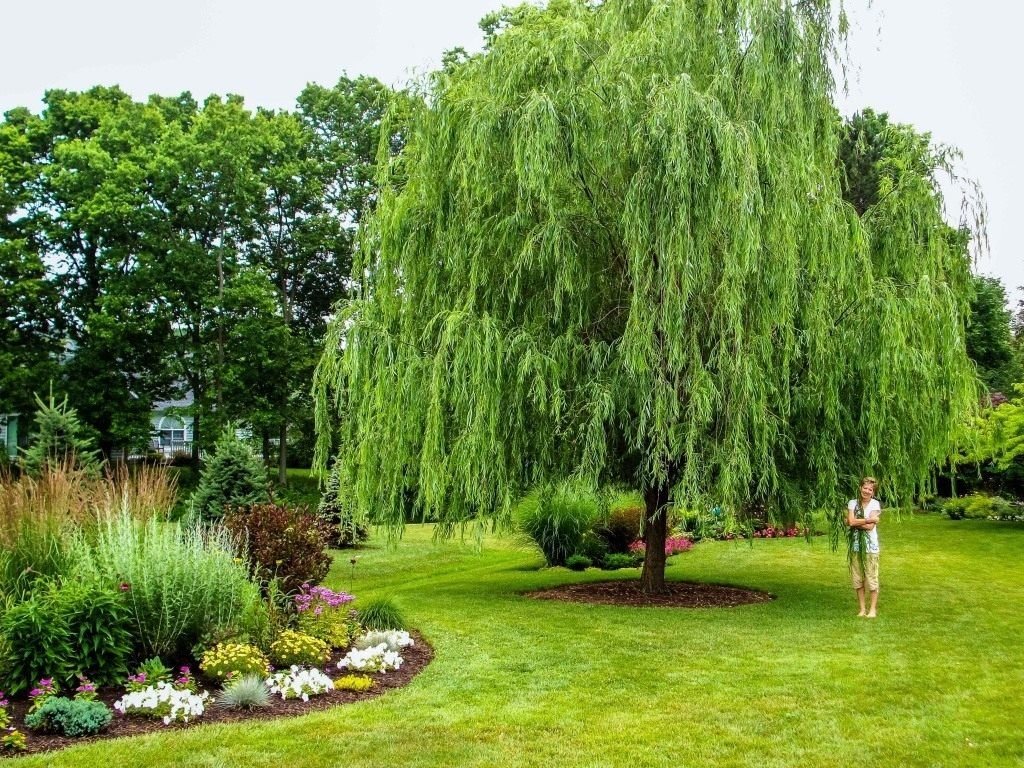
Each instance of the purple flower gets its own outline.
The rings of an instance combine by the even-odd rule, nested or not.
[[[38,688],[35,688],[30,691],[29,696],[33,698],[37,697],[43,694],[42,690]]]

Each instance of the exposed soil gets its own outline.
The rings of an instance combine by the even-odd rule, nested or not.
[[[366,692],[334,691],[311,697],[307,703],[300,699],[282,700],[279,695],[271,697],[271,706],[251,712],[225,709],[213,703],[216,686],[204,686],[212,693],[203,716],[186,724],[174,723],[165,726],[161,720],[119,715],[116,711],[108,728],[97,736],[74,738],[33,733],[23,725],[29,704],[23,701],[11,702],[12,725],[27,736],[28,753],[50,751],[90,741],[161,731],[169,731],[200,727],[205,723],[219,723],[247,720],[261,720],[300,715],[378,696],[390,690],[405,686],[433,659],[433,650],[418,633],[410,632],[416,643],[399,651],[405,662],[398,670],[382,673],[367,673],[374,681],[374,687]],[[345,652],[337,652],[323,669],[333,679],[349,674],[365,674],[340,670],[335,666]],[[122,689],[100,689],[98,698],[110,707],[123,693]],[[12,756],[25,753],[0,752],[0,756]]]
[[[717,608],[767,602],[774,599],[774,595],[765,592],[723,585],[687,582],[667,582],[665,593],[647,594],[641,592],[639,581],[618,580],[614,581],[570,584],[531,592],[524,594],[535,599],[556,600],[579,603],[636,607]]]

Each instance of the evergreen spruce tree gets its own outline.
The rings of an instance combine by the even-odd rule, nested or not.
[[[366,541],[369,537],[369,526],[363,521],[357,521],[351,513],[351,507],[343,504],[340,498],[340,467],[336,461],[331,471],[318,507],[318,514],[331,525],[331,546],[338,548],[354,547]]]
[[[338,308],[315,376],[320,467],[337,439],[344,497],[395,532],[404,524],[407,495],[446,532],[469,521],[508,520],[515,499],[534,485],[575,478],[590,485],[629,484],[645,497],[644,591],[664,590],[666,511],[670,503],[731,511],[763,507],[783,519],[841,505],[861,474],[879,474],[886,499],[911,496],[950,449],[955,424],[979,399],[978,381],[964,350],[964,322],[970,294],[968,259],[949,243],[933,169],[911,166],[883,179],[871,213],[862,217],[844,200],[838,161],[841,125],[834,102],[834,66],[845,19],[829,0],[551,0],[545,7],[523,4],[485,19],[487,46],[476,56],[448,57],[412,116],[401,156],[381,165],[378,207],[361,232],[362,249],[352,271],[356,297]]]
[[[85,434],[85,429],[78,418],[77,411],[69,406],[67,396],[59,403],[55,400],[52,389],[47,402],[36,395],[37,410],[35,414],[36,431],[21,458],[22,470],[31,475],[39,475],[51,468],[70,467],[91,472],[98,471],[100,466],[99,454],[91,440]]]
[[[227,507],[246,507],[268,500],[266,472],[261,460],[249,445],[237,437],[233,427],[229,424],[215,443],[214,453],[201,472],[199,484],[192,499],[194,509],[204,520],[220,519]]]

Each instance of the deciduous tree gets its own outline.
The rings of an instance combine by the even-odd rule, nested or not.
[[[861,472],[878,471],[890,496],[911,493],[949,448],[951,423],[977,400],[975,379],[964,349],[963,324],[969,293],[967,264],[944,237],[941,207],[931,176],[913,168],[875,204],[873,221],[865,223],[843,199],[837,163],[840,127],[832,101],[832,6],[826,2],[685,2],[552,0],[546,8],[522,6],[492,25],[485,51],[449,65],[432,80],[399,159],[385,168],[380,201],[353,269],[359,296],[339,309],[316,378],[320,422],[340,414],[340,479],[350,502],[395,529],[402,525],[407,491],[447,526],[507,514],[515,497],[531,485],[576,476],[596,485],[613,479],[642,489],[646,504],[644,590],[664,588],[665,509],[672,501],[735,508],[752,500],[786,514],[837,503]],[[332,434],[323,429],[320,459]]]

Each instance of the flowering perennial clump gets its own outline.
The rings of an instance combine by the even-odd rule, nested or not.
[[[668,536],[665,542],[665,556],[671,556],[692,549],[693,545],[692,541],[688,538],[684,536]],[[629,552],[636,554],[644,554],[646,547],[645,542],[638,540],[629,545]]]
[[[303,669],[294,665],[287,670],[273,674],[265,681],[271,693],[275,695],[279,694],[283,700],[300,698],[304,701],[308,701],[310,696],[326,693],[334,688],[333,680],[317,668]]]
[[[276,664],[286,667],[294,665],[303,666],[313,666],[324,663],[329,655],[329,650],[326,642],[315,637],[290,630],[285,630],[271,646],[271,656]]]
[[[338,663],[338,668],[372,672],[385,672],[398,669],[405,660],[395,651],[389,650],[386,643],[381,643],[375,646],[364,649],[355,648],[347,653]]]
[[[319,616],[325,609],[340,607],[354,601],[354,596],[344,592],[335,592],[325,587],[319,586],[312,586],[307,582],[301,585],[299,593],[295,595],[294,599],[297,613],[302,613],[310,611]]]
[[[785,528],[776,528],[771,525],[761,530],[756,530],[751,534],[755,538],[790,538],[805,535],[805,532],[800,529],[795,527]]]
[[[205,653],[199,668],[210,677],[221,682],[231,676],[239,676],[250,674],[266,675],[269,670],[269,663],[266,657],[259,649],[251,645],[236,643],[221,643]]]
[[[352,595],[344,592],[335,592],[327,588],[319,586],[312,587],[306,582],[294,598],[295,606],[298,617],[297,626],[300,631],[324,641],[332,648],[342,648],[348,646],[355,634],[361,630],[356,612],[346,607],[355,599]]]
[[[356,649],[363,650],[383,644],[387,646],[388,650],[397,652],[401,648],[414,645],[414,641],[406,630],[371,630],[355,640],[352,646]]]
[[[161,719],[165,725],[178,721],[187,722],[192,718],[203,716],[209,694],[205,691],[197,694],[185,689],[178,689],[165,681],[141,690],[130,692],[114,703],[114,709],[124,715],[139,715]]]
[[[95,683],[84,676],[80,675],[78,677],[79,684],[76,688],[74,697],[76,700],[91,701],[96,700],[97,696],[97,689]]]
[[[59,693],[59,686],[54,682],[53,678],[43,678],[37,684],[37,686],[30,691],[29,695],[31,702],[29,712],[35,712],[50,698],[57,696]]]
[[[193,693],[197,693],[199,689],[198,684],[188,665],[184,665],[179,668],[178,676],[173,680],[173,687],[182,690],[188,690]]]

